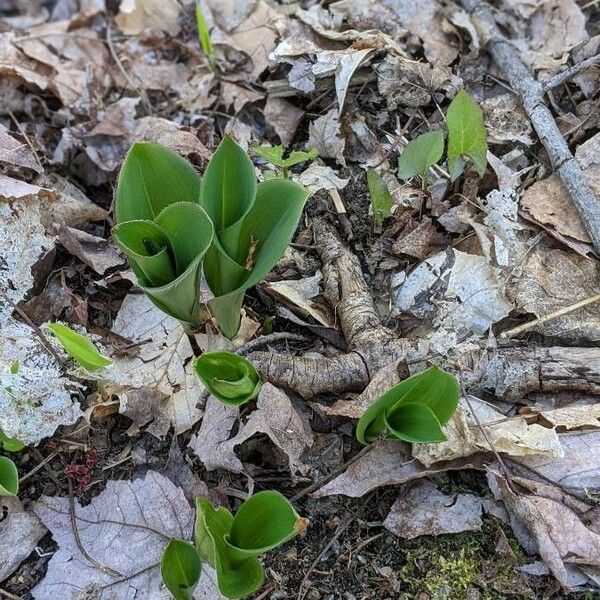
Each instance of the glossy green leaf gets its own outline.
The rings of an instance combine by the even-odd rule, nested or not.
[[[466,91],[462,90],[455,97],[448,108],[447,115],[448,139],[448,168],[452,180],[457,179],[463,171],[466,158],[471,159],[480,177],[484,175],[487,164],[487,138],[482,111],[478,105]]]
[[[4,432],[0,429],[0,445],[5,451],[12,452],[18,452],[24,448],[25,448],[25,444],[18,440],[14,438],[10,438],[4,434]]]
[[[194,370],[209,392],[222,402],[229,405],[238,406],[255,398],[259,393],[262,383],[256,368],[246,359],[234,353],[224,351],[204,352],[194,363]]]
[[[0,456],[0,496],[13,496],[17,495],[19,488],[19,478],[17,469],[13,461],[6,457]]]
[[[216,68],[213,45],[202,8],[200,0],[197,0],[195,12],[196,22],[198,33],[198,37],[201,47],[209,62],[211,68],[214,72]]]
[[[398,162],[398,174],[401,179],[406,180],[418,175],[424,180],[426,179],[428,170],[440,160],[443,154],[444,146],[444,137],[441,131],[432,131],[421,135],[409,142],[402,152]]]
[[[200,188],[200,179],[191,164],[172,151],[158,144],[147,142],[136,142],[128,153],[119,174],[115,200],[115,219],[117,224],[135,220],[153,220],[165,207],[177,202],[199,202]]]
[[[438,420],[434,412],[427,405],[416,403],[403,403],[391,408],[384,416],[385,423],[390,437],[413,443],[431,443],[444,441],[446,437]]]
[[[194,545],[186,541],[179,539],[171,539],[163,553],[160,566],[161,575],[164,583],[167,588],[176,600],[192,600],[194,590],[199,581],[202,570],[202,561]]]
[[[367,169],[367,182],[370,195],[373,216],[376,227],[381,227],[384,219],[391,215],[391,210],[393,203],[391,195],[385,182],[379,174],[373,169]]]
[[[65,350],[76,362],[89,371],[94,371],[112,364],[112,360],[100,354],[99,352],[89,339],[61,323],[48,323],[47,327],[56,337]]]
[[[264,579],[264,570],[257,557],[265,552],[278,546],[298,534],[303,532],[307,524],[307,520],[299,517],[285,497],[274,491],[258,492],[242,504],[234,517],[224,506],[216,509],[205,498],[198,498],[196,504],[195,544],[200,556],[216,569],[219,591],[228,598],[241,598],[258,590]]]
[[[362,443],[367,444],[376,440],[386,429],[386,417],[391,409],[397,410],[401,404],[416,403],[428,407],[442,426],[446,424],[457,408],[460,393],[458,382],[453,375],[434,365],[422,372],[411,376],[390,389],[373,403],[360,418],[357,426],[356,437]]]

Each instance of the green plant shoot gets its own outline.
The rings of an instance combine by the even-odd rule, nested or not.
[[[59,323],[48,323],[47,327],[55,336],[66,352],[80,365],[89,371],[95,371],[112,364],[112,360],[100,354],[99,352],[89,339],[63,324]]]
[[[427,443],[444,441],[446,438],[442,428],[450,419],[458,406],[459,394],[459,385],[455,377],[437,366],[432,366],[424,371],[409,377],[392,388],[375,401],[365,412],[358,422],[356,434],[358,441],[364,444],[371,443],[376,440],[385,432],[389,437],[415,443]]]
[[[219,591],[228,598],[241,598],[254,592],[260,588],[264,579],[264,569],[258,558],[262,554],[282,544],[305,531],[308,521],[297,514],[287,499],[276,491],[263,491],[254,495],[242,504],[235,515],[223,507],[215,509],[206,498],[197,498],[195,537],[196,548],[203,559],[216,569]]]
[[[0,456],[0,496],[13,496],[17,495],[19,488],[19,478],[17,469],[13,461],[6,457]]]
[[[429,169],[439,161],[442,157],[444,149],[444,137],[441,131],[431,131],[420,135],[415,139],[410,141],[404,149],[398,161],[398,174],[401,179],[407,180],[419,174],[424,187],[426,185],[427,175]]]
[[[447,113],[448,141],[448,167],[450,175],[453,181],[459,177],[463,171],[467,157],[471,159],[480,177],[484,175],[487,164],[487,138],[482,111],[473,98],[465,91],[461,89],[455,97],[448,108]]]
[[[291,167],[301,163],[314,160],[318,157],[318,151],[314,148],[307,151],[292,151],[287,158],[283,158],[284,151],[282,145],[272,146],[263,145],[261,146],[256,145],[251,148],[253,154],[259,156],[277,168],[281,170],[283,178],[287,179]]]
[[[200,579],[202,570],[202,561],[194,545],[184,540],[178,539],[171,539],[163,553],[160,566],[161,575],[164,583],[167,588],[176,600],[193,600],[193,592]]]
[[[239,406],[255,398],[258,394],[262,385],[260,377],[255,367],[246,359],[236,354],[226,351],[204,352],[194,363],[194,370],[199,378],[212,395],[225,404],[233,406]]]
[[[212,42],[209,30],[208,29],[205,17],[202,9],[200,0],[196,0],[195,13],[198,37],[199,42],[204,54],[207,58],[210,67],[213,72],[216,71],[216,64]]]
[[[382,227],[384,219],[392,215],[391,210],[393,203],[392,198],[384,179],[373,169],[367,169],[367,182],[370,195],[372,209],[375,228],[379,229]]]
[[[144,142],[134,144],[126,158],[119,175],[115,204],[116,226],[113,230],[114,239],[126,255],[142,289],[161,310],[191,327],[203,325],[212,313],[224,335],[232,339],[240,327],[240,312],[245,292],[268,274],[290,243],[308,196],[307,190],[290,181],[270,180],[257,184],[252,163],[246,153],[227,135],[209,162],[202,181],[189,163],[171,151],[157,144]],[[213,297],[205,298],[200,289],[202,274]]]
[[[18,452],[24,448],[25,448],[25,444],[18,440],[17,439],[6,436],[2,430],[0,430],[0,445],[5,451],[12,452]]]

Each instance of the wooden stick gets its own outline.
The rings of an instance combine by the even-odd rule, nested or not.
[[[546,93],[562,85],[572,78],[579,74],[582,71],[593,65],[600,63],[600,53],[599,53],[570,67],[554,76],[544,83],[543,89]]]
[[[531,74],[520,58],[520,51],[503,36],[495,21],[488,4],[479,0],[461,0],[461,4],[471,16],[474,25],[496,63],[503,71],[512,89],[519,97],[524,109],[548,154],[553,169],[557,172],[579,213],[596,251],[600,254],[600,202],[595,197],[579,165],[573,156],[550,110],[544,102],[544,87]]]

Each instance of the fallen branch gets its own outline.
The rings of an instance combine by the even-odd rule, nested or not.
[[[595,197],[579,165],[573,156],[550,110],[544,103],[545,88],[531,74],[520,58],[520,52],[502,34],[487,3],[476,0],[461,0],[462,6],[470,13],[473,24],[494,60],[504,73],[511,87],[518,95],[527,114],[548,154],[551,165],[558,174],[577,209],[597,253],[600,254],[600,203]]]
[[[543,86],[544,93],[546,93],[562,85],[577,75],[584,70],[599,63],[600,63],[600,54],[596,54],[596,55],[582,61],[559,73],[548,80]]]

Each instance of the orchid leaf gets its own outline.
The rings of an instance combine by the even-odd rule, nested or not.
[[[6,457],[0,456],[0,496],[13,496],[17,495],[19,488],[19,478],[17,469],[13,461]]]
[[[424,180],[426,179],[428,170],[442,158],[444,147],[444,137],[441,131],[432,131],[420,135],[415,139],[410,141],[404,149],[398,161],[398,174],[401,179],[406,180],[418,175]]]
[[[401,403],[392,408],[384,414],[385,423],[390,437],[413,443],[431,443],[444,441],[446,437],[438,420],[434,412],[427,405],[416,403]]]
[[[111,365],[113,361],[102,355],[99,352],[89,339],[63,324],[59,323],[48,323],[47,327],[55,336],[61,345],[65,350],[76,362],[89,371],[95,371],[107,366]]]
[[[25,444],[15,438],[11,438],[5,435],[1,429],[0,431],[0,445],[5,451],[12,452],[18,452],[24,448],[25,448]]]
[[[389,414],[401,410],[398,408],[404,404],[417,404],[427,407],[436,418],[440,426],[445,425],[454,413],[458,405],[459,393],[459,386],[455,377],[435,365],[404,380],[386,392],[371,405],[364,413],[358,422],[356,434],[357,438],[361,443],[366,444],[373,442],[388,428],[386,421],[391,419],[392,423],[397,424],[396,419]]]
[[[391,215],[391,210],[393,203],[391,195],[385,182],[381,176],[373,169],[367,169],[367,181],[373,214],[374,222],[376,227],[381,227],[385,218]]]
[[[451,103],[447,111],[448,141],[448,168],[452,180],[457,179],[463,171],[466,159],[471,159],[480,177],[484,175],[487,164],[487,138],[482,111],[473,98],[465,90],[460,90]]]
[[[255,398],[259,393],[262,383],[256,368],[246,359],[234,353],[223,351],[205,352],[194,362],[194,370],[210,393],[223,403],[233,406],[239,406]]]
[[[199,582],[202,570],[202,561],[194,545],[186,541],[179,539],[171,539],[163,553],[160,566],[161,575],[164,583],[167,588],[176,600],[193,600],[193,590]]]

